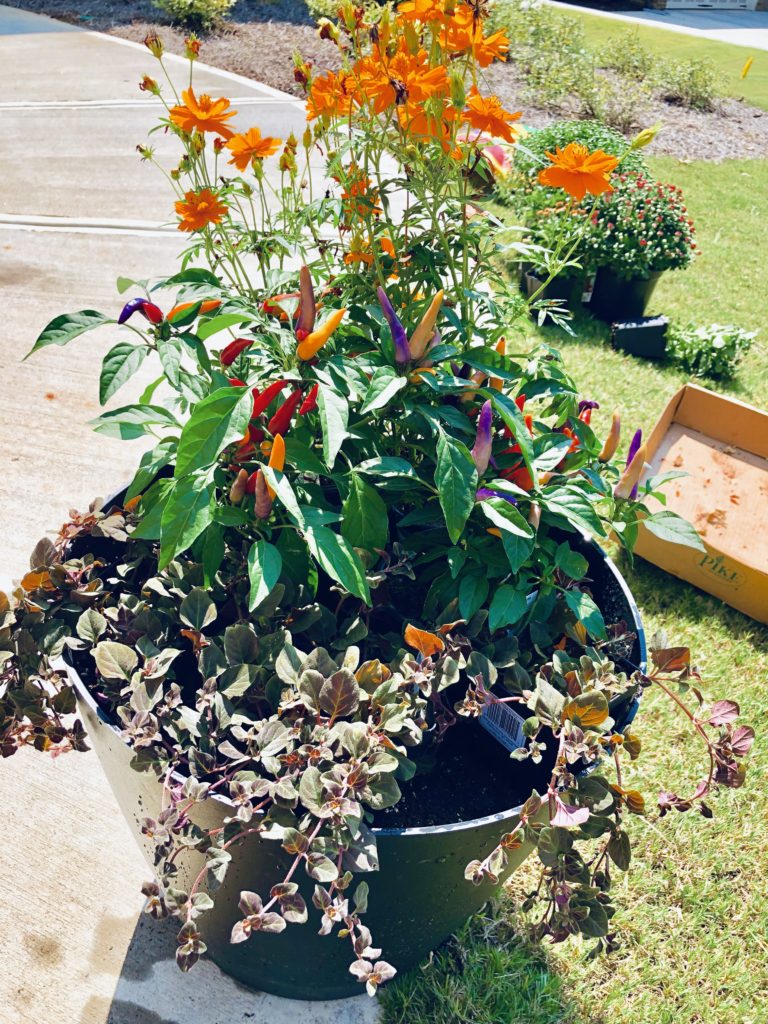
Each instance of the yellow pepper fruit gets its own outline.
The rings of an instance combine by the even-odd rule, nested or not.
[[[340,324],[346,312],[346,308],[334,311],[322,325],[312,332],[297,346],[296,353],[299,359],[306,361],[312,359],[328,340]]]
[[[279,471],[283,470],[285,463],[285,456],[286,452],[284,439],[281,434],[276,434],[273,440],[268,463],[268,467]],[[274,499],[276,493],[272,487],[267,483],[267,488],[271,499]]]
[[[444,298],[444,292],[441,288],[435,295],[422,319],[414,331],[409,341],[409,347],[411,358],[416,361],[424,355],[434,334],[436,320]]]

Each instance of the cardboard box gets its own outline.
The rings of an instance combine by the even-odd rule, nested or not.
[[[688,383],[671,399],[648,440],[649,477],[669,471],[688,473],[664,486],[668,507],[694,524],[706,548],[706,554],[661,540],[641,526],[635,552],[652,563],[706,591],[761,622],[768,622],[768,413]]]

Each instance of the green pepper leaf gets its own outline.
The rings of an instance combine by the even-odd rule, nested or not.
[[[484,604],[489,592],[489,582],[487,577],[479,574],[474,573],[466,575],[461,578],[459,589],[459,613],[462,618],[469,621]]]
[[[126,383],[141,366],[150,350],[144,345],[121,340],[105,356],[102,365],[99,386],[99,401],[102,406]]]
[[[698,533],[691,523],[674,512],[666,510],[657,512],[642,520],[643,526],[656,536],[665,541],[690,547],[703,552],[707,551]]]
[[[39,335],[30,351],[24,358],[26,359],[35,352],[50,345],[63,346],[78,336],[99,326],[106,323],[115,323],[113,319],[97,311],[91,310],[84,310],[76,313],[60,315],[50,322]]]
[[[507,584],[498,588],[493,597],[489,611],[489,629],[493,632],[503,627],[514,625],[525,615],[527,608],[527,598],[525,592]]]
[[[127,440],[138,438],[148,433],[151,426],[159,425],[167,427],[178,427],[178,423],[172,413],[160,406],[135,404],[106,412],[90,422],[96,432],[109,436]]]
[[[344,587],[347,591],[370,605],[371,599],[363,565],[354,549],[345,538],[335,533],[328,527],[316,526],[307,530],[305,536],[311,552],[316,561],[325,572]]]
[[[249,611],[252,611],[267,598],[278,581],[282,570],[282,556],[276,546],[261,538],[251,546],[248,556],[248,569],[250,582],[249,603]]]
[[[351,545],[372,552],[386,547],[388,536],[388,516],[387,507],[375,489],[363,481],[359,475],[353,472],[350,476],[350,486],[348,495],[342,507],[343,518],[341,532]]]
[[[333,467],[334,462],[344,440],[348,435],[348,426],[349,410],[346,398],[342,395],[326,387],[321,387],[318,394],[318,409],[323,435],[323,450],[325,463],[329,470]]]
[[[565,599],[568,606],[574,614],[578,621],[582,623],[592,637],[599,639],[606,639],[606,627],[601,611],[590,596],[578,590],[570,590],[565,592]]]
[[[243,437],[249,422],[253,401],[250,388],[228,387],[215,391],[197,404],[182,431],[178,447],[175,475],[179,478],[213,465],[224,448],[229,444]]]
[[[238,313],[226,313],[201,321],[196,333],[198,338],[203,341],[215,334],[230,327],[251,321],[251,317],[245,311]]]
[[[501,416],[504,422],[512,432],[515,440],[520,448],[521,455],[527,467],[531,470],[534,456],[533,449],[533,441],[525,423],[523,415],[513,400],[501,392],[491,389],[481,389],[479,393],[486,398],[490,398],[495,409]]]
[[[449,536],[453,544],[457,543],[462,533],[465,524],[474,506],[477,486],[477,472],[469,450],[464,444],[451,438],[441,430],[438,437],[435,481]]]
[[[360,410],[360,414],[366,414],[385,407],[398,392],[407,385],[407,378],[401,376],[391,367],[386,366],[379,368],[374,372]]]
[[[188,549],[210,524],[213,520],[214,510],[214,485],[212,481],[204,477],[190,475],[175,481],[163,511],[161,521],[161,539],[159,567],[162,571],[177,554]]]

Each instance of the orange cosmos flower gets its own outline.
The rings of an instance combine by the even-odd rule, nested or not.
[[[434,141],[438,143],[446,154],[450,154],[454,159],[461,159],[462,155],[459,149],[451,147],[451,125],[457,115],[455,108],[448,104],[443,104],[443,109],[437,113],[428,111],[423,104],[409,102],[397,108],[398,118],[402,129],[414,139]]]
[[[480,21],[476,20],[472,8],[466,5],[462,5],[456,9],[452,19],[448,21],[440,36],[440,44],[444,51],[456,55],[469,51],[481,67],[487,67],[495,60],[506,60],[509,47],[508,39],[503,31],[494,32],[488,37],[484,36]]]
[[[347,181],[342,192],[343,207],[345,219],[351,219],[355,216],[363,218],[369,215],[379,216],[382,211],[379,202],[379,195],[377,190],[371,188],[371,181],[354,162],[346,169]]]
[[[488,133],[492,136],[501,138],[510,143],[514,142],[517,136],[517,130],[511,126],[511,122],[521,118],[521,112],[511,113],[503,108],[498,97],[494,95],[486,97],[481,96],[474,86],[467,100],[467,108],[462,115],[463,121],[479,131]]]
[[[343,260],[346,265],[352,265],[356,263],[362,263],[368,266],[374,262],[374,256],[371,252],[361,247],[366,243],[353,243],[353,248],[344,255]],[[358,244],[361,246],[359,249]]]
[[[228,211],[228,207],[220,201],[216,193],[207,187],[198,192],[190,191],[186,192],[184,200],[176,202],[175,207],[177,214],[182,218],[178,226],[181,231],[191,232],[199,230],[210,224],[219,224]]]
[[[276,153],[280,146],[282,140],[272,137],[262,137],[261,132],[256,126],[244,133],[235,135],[227,141],[226,146],[233,154],[229,162],[243,173],[253,160],[261,160]]]
[[[447,69],[443,66],[431,67],[426,50],[420,49],[413,55],[407,49],[406,40],[401,40],[399,49],[386,65],[379,54],[373,54],[358,61],[353,70],[358,79],[360,94],[372,102],[374,113],[378,114],[393,106],[408,103],[419,104],[433,96],[449,94],[449,83]]]
[[[396,8],[396,21],[401,24],[420,22],[425,24],[438,22],[446,23],[448,19],[445,10],[444,0],[406,0]]]
[[[351,111],[355,92],[355,83],[351,74],[343,70],[337,73],[329,72],[322,76],[316,78],[312,81],[307,102],[307,119],[311,120],[321,117],[348,116]]]
[[[541,184],[565,190],[568,194],[578,201],[582,200],[587,192],[596,196],[613,190],[608,177],[618,164],[618,158],[599,150],[590,153],[586,146],[576,142],[571,142],[563,150],[557,147],[554,153],[545,153],[553,165],[539,172],[538,179]]]
[[[170,121],[190,135],[195,129],[202,133],[214,132],[225,139],[231,138],[233,133],[227,123],[238,111],[230,109],[230,101],[224,97],[213,99],[205,93],[196,98],[193,88],[182,91],[183,105],[174,106],[170,112]]]

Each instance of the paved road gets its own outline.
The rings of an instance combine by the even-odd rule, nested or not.
[[[154,71],[154,61],[141,47],[0,6],[0,365],[2,372],[0,459],[5,474],[0,492],[0,588],[24,573],[28,554],[37,539],[60,522],[69,507],[83,508],[96,495],[109,493],[130,475],[138,449],[94,434],[85,422],[98,413],[97,388],[99,359],[115,338],[87,335],[66,349],[50,348],[24,363],[20,362],[41,328],[57,313],[85,308],[116,310],[122,303],[113,286],[117,275],[143,278],[168,272],[180,247],[179,233],[167,224],[171,200],[160,174],[138,160],[135,149],[154,122],[156,106],[135,88],[142,75]],[[173,931],[139,915],[146,869],[93,755],[69,755],[54,761],[26,752],[0,764],[0,800],[4,815],[0,885],[0,1021],[7,1024],[215,1024],[310,1023],[366,1024],[376,1018],[376,1005],[365,997],[340,1004],[302,1004],[247,992],[207,962],[183,977],[172,962]],[[238,76],[200,67],[197,82],[213,94],[227,94],[241,111],[240,124],[257,124],[277,135],[303,126],[303,114],[296,100]],[[183,63],[170,58],[172,73],[182,81]]]
[[[632,24],[641,24],[664,28],[671,31],[739,45],[755,50],[768,50],[768,11],[686,9],[625,11],[620,13],[590,9],[588,13]],[[563,10],[573,12],[573,5],[551,0],[543,0]]]

